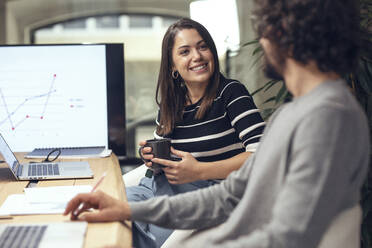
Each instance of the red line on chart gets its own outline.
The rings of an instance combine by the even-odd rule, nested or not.
[[[57,91],[53,89],[55,83],[56,75],[55,73],[52,80],[51,85],[48,92],[44,94],[33,96],[27,98],[21,103],[11,112],[9,112],[9,109],[2,90],[0,89],[0,94],[4,105],[6,110],[6,114],[7,114],[6,118],[0,121],[0,126],[6,122],[7,121],[11,122],[10,123],[12,131],[13,130],[26,120],[31,118],[44,119],[44,115],[46,110],[47,105],[49,101],[50,95],[55,92]],[[46,101],[44,105],[43,104],[43,109],[41,113],[41,116],[32,116],[28,114],[23,118],[19,121],[15,123],[12,119],[12,118],[21,107],[25,105],[28,101],[40,98],[43,98],[41,97],[46,97]]]
[[[48,93],[46,101],[44,107],[43,111],[40,118],[43,119],[43,117],[45,113],[48,102],[50,97],[50,93],[52,90],[55,82],[56,74],[54,74],[53,77],[53,79],[49,89],[49,93]]]
[[[3,101],[7,114],[8,117],[3,121],[0,123],[1,124],[7,120],[8,118],[9,120],[12,128],[14,131],[14,127],[12,121],[10,117],[9,111],[6,103],[5,98],[2,92],[1,87],[0,89],[1,97]]]

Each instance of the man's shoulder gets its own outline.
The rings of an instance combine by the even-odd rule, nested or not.
[[[294,100],[293,105],[294,106],[292,110],[299,115],[311,115],[315,113],[320,111],[322,112],[326,111],[331,112],[336,114],[338,113],[355,112],[359,113],[362,112],[360,107],[357,101],[345,84],[342,80],[341,80],[324,83],[319,86],[311,92],[297,100]]]

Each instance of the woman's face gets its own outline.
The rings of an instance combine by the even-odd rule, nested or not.
[[[201,84],[208,84],[212,75],[214,71],[214,66],[213,55],[206,43],[203,39],[195,29],[183,29],[176,34],[172,51],[173,67],[171,68],[175,71],[178,71],[181,76],[187,84],[192,84],[196,83]]]

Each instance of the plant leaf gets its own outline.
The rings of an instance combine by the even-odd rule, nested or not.
[[[252,93],[251,92],[251,96],[255,95],[256,94],[261,91],[261,90],[265,88],[266,84],[265,85],[256,90]]]
[[[275,101],[276,97],[274,96],[272,97],[271,97],[263,102],[263,104],[270,102]]]
[[[263,57],[263,53],[262,53],[260,54],[259,54],[255,60],[253,62],[250,68],[250,69],[255,65],[259,62],[257,61],[261,61],[259,60]]]
[[[372,77],[369,77],[371,76],[367,74],[366,70],[368,70],[362,61],[360,61],[360,66],[358,71],[356,75],[355,74],[355,79],[356,77],[359,84],[363,89],[365,91],[369,94],[372,94]]]
[[[254,44],[258,44],[259,42],[259,40],[257,39],[250,41],[243,44],[240,46],[243,47],[248,46]]]
[[[257,53],[262,51],[262,47],[261,46],[257,46],[259,47],[256,47],[252,53],[252,56],[255,56]]]
[[[362,201],[363,215],[363,219],[371,212],[372,208],[372,197],[371,192],[369,192],[364,196],[365,198],[363,202]]]
[[[266,82],[264,86],[261,87],[252,93],[251,95],[253,95],[264,89],[266,87],[271,84],[273,80],[269,80],[271,81]]]
[[[271,116],[274,111],[275,113],[276,108],[268,108],[261,111],[262,118],[266,121],[270,116]]]
[[[278,83],[282,81],[279,80],[271,80],[270,83],[270,85],[264,89],[264,93],[265,92]]]
[[[276,96],[275,98],[275,102],[278,103],[280,102],[281,104],[283,99],[284,99],[283,96],[285,97],[285,95],[287,91],[287,90],[284,84],[283,84]]]
[[[368,74],[368,78],[371,80],[369,82],[372,83],[371,81],[372,81],[372,61],[367,61],[367,60],[364,62],[365,64],[366,73]]]

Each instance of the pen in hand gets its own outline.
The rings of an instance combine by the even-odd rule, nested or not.
[[[91,191],[91,193],[94,192],[99,185],[103,180],[106,175],[106,173],[105,171],[97,182],[93,187]],[[75,216],[77,216],[82,209],[84,205],[84,203],[80,203],[80,204],[77,209],[74,210],[72,214]]]

